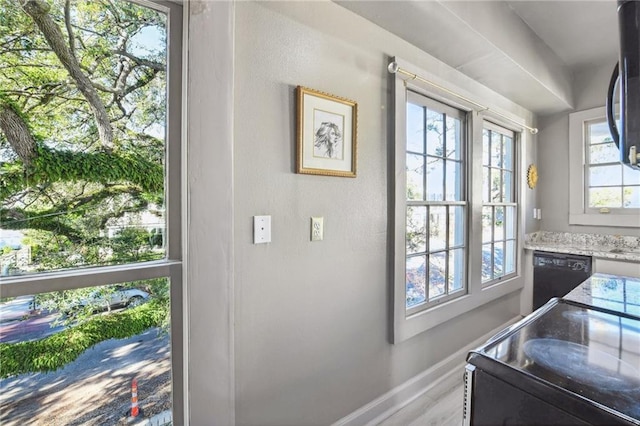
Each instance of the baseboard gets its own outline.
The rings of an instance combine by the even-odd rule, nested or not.
[[[371,426],[376,425],[406,406],[435,386],[443,378],[456,369],[460,369],[461,376],[466,356],[469,351],[481,345],[498,332],[521,319],[521,315],[513,318],[508,322],[486,334],[462,348],[443,360],[426,370],[348,415],[335,422],[332,426]]]

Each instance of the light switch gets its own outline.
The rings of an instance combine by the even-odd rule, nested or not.
[[[267,215],[268,216],[254,216],[254,244],[268,243],[271,242],[271,216]]]
[[[323,223],[323,217],[311,217],[311,241],[319,241],[323,240],[323,234],[324,230]]]

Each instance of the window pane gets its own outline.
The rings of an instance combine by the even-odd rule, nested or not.
[[[449,247],[459,247],[464,245],[465,225],[464,207],[460,206],[449,206]]]
[[[503,168],[507,170],[513,171],[513,140],[511,137],[503,136],[504,146],[504,157]]]
[[[488,130],[484,128],[483,133],[483,165],[485,166],[489,166],[490,164],[490,159],[489,161],[490,156],[489,151],[490,153],[490,135]]]
[[[448,283],[450,293],[458,291],[463,290],[464,286],[463,282],[464,266],[464,249],[457,249],[449,251],[449,260]]]
[[[510,240],[505,242],[505,263],[504,270],[505,274],[510,274],[515,272],[515,241]]]
[[[495,132],[491,132],[491,167],[502,167],[502,160],[503,162],[502,153],[502,138],[500,134]]]
[[[429,298],[430,300],[439,296],[446,294],[446,283],[445,279],[446,263],[446,252],[440,252],[438,253],[433,253],[429,255]]]
[[[615,144],[612,142],[610,143],[594,145],[590,146],[589,151],[589,163],[593,164],[618,162],[620,158],[619,150]]]
[[[10,373],[10,377],[0,380],[0,425],[40,425],[69,424],[114,425],[127,423],[126,409],[130,407],[132,379],[137,378],[139,406],[147,417],[165,412],[169,424],[171,420],[171,366],[169,329],[164,325],[169,323],[169,280],[164,278],[115,285],[41,294],[0,301],[0,340],[4,345],[2,351],[3,370]],[[41,350],[28,349],[37,345]]]
[[[516,214],[516,207],[505,207],[505,239],[515,239],[516,217],[515,212]]]
[[[503,242],[496,242],[494,245],[494,256],[493,260],[494,264],[494,278],[496,278],[504,275],[504,257]]]
[[[432,252],[445,249],[446,248],[447,222],[446,207],[442,206],[429,208],[429,251]]]
[[[445,160],[446,170],[446,178],[445,182],[446,190],[446,201],[463,201],[462,190],[462,181],[463,179],[461,171],[461,163],[454,161]]]
[[[425,286],[426,280],[426,271],[425,256],[417,256],[413,257],[407,258],[406,263],[406,307],[409,308],[417,305],[426,301],[426,290]]]
[[[421,106],[409,103],[407,109],[407,151],[410,151],[423,154],[424,152],[424,108]]]
[[[502,202],[502,190],[501,169],[490,169],[491,177],[491,185],[490,202]]]
[[[618,186],[622,185],[622,167],[621,163],[616,165],[602,166],[594,166],[589,168],[589,186]]]
[[[640,187],[636,186],[634,187],[628,187],[624,188],[624,192],[623,196],[624,200],[624,208],[640,208]]]
[[[406,164],[407,182],[407,200],[424,200],[424,182],[423,178],[424,174],[424,157],[419,155],[407,154]]]
[[[443,114],[432,110],[427,109],[427,154],[440,157],[444,157],[444,131]]]
[[[489,242],[493,241],[493,207],[489,206],[484,206],[482,209],[482,239],[483,243]]]
[[[487,244],[483,244],[482,249],[482,282],[490,281],[493,277],[493,266],[492,268],[493,262],[492,255],[493,251],[491,242]]]
[[[513,202],[513,190],[512,179],[513,173],[509,171],[503,171],[503,197],[502,202]]]
[[[636,169],[632,169],[632,168],[627,166],[623,166],[623,179],[624,185],[640,185],[640,170]]]
[[[407,247],[406,246],[407,254],[412,254],[426,251],[426,207],[407,207],[406,239]]]
[[[11,28],[13,41],[5,37],[0,85],[3,94],[19,114],[29,122],[28,148],[39,166],[35,175],[28,177],[19,154],[5,142],[0,150],[0,161],[3,165],[3,182],[9,189],[2,199],[0,208],[13,213],[3,218],[2,227],[17,230],[20,234],[20,248],[30,253],[26,262],[10,273],[28,274],[93,266],[118,265],[166,258],[164,236],[165,228],[165,115],[167,108],[167,72],[166,15],[130,2],[113,2],[70,2],[69,26],[74,29],[75,52],[82,64],[83,77],[92,79],[95,97],[91,97],[93,106],[79,92],[75,83],[32,22],[30,26],[24,21]],[[64,27],[62,2],[51,2],[51,17]]]
[[[446,157],[452,159],[457,160],[461,160],[461,141],[462,137],[461,132],[461,124],[460,120],[455,118],[448,117],[446,118],[447,132],[446,136],[447,138],[446,144],[447,146],[447,150]]]
[[[589,143],[593,144],[611,141],[611,133],[609,129],[608,125],[606,121],[602,121],[602,122],[590,124],[588,127],[588,133]]]
[[[504,207],[500,206],[499,207],[495,207],[494,212],[494,241],[504,240]]]
[[[427,187],[426,200],[431,201],[440,201],[444,200],[443,188],[444,184],[444,165],[443,160],[431,157],[427,157]]]
[[[609,208],[618,208],[622,207],[622,192],[620,187],[613,188],[589,188],[589,207],[594,208],[608,207]]]
[[[483,168],[483,189],[482,193],[483,197],[483,202],[486,203],[490,201],[490,180],[491,182],[490,175],[491,171],[488,167],[484,167],[486,168]]]

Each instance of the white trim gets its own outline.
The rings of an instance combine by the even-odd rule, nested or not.
[[[188,384],[188,410],[184,424],[203,425],[235,425],[234,328],[234,208],[233,154],[234,84],[234,42],[235,2],[215,2],[188,2],[188,45],[189,58],[187,76],[188,85],[186,105],[188,109],[185,176],[186,230],[185,261],[186,311],[185,327],[186,336],[185,365]]]
[[[363,425],[372,426],[378,424],[411,403],[444,380],[451,374],[459,374],[462,381],[466,356],[469,351],[478,347],[484,343],[498,332],[520,320],[522,316],[516,316],[503,325],[484,335],[428,369],[415,376],[376,399],[334,423],[332,426],[359,426]]]
[[[630,209],[622,214],[613,212],[607,214],[591,213],[585,209],[585,180],[584,176],[585,168],[585,122],[592,120],[602,119],[606,117],[605,106],[569,114],[569,221],[569,225],[586,225],[606,227],[640,227],[640,221],[636,213],[639,209]]]
[[[393,212],[394,216],[393,235],[393,265],[391,278],[393,285],[393,325],[391,339],[392,343],[401,342],[491,301],[524,288],[524,277],[519,273],[511,277],[485,284],[468,278],[481,276],[481,249],[482,243],[480,235],[475,236],[473,231],[482,229],[481,217],[483,204],[482,195],[482,169],[476,165],[482,164],[482,134],[485,121],[491,119],[483,114],[468,112],[466,130],[469,137],[465,149],[466,171],[470,176],[465,183],[465,190],[467,194],[467,238],[465,250],[467,261],[466,279],[467,287],[466,294],[419,311],[406,309],[406,291],[405,274],[406,262],[405,223],[406,199],[405,195],[406,176],[405,163],[406,149],[404,144],[396,141],[406,141],[406,107],[408,96],[408,83],[399,78],[393,78],[392,83],[393,96],[394,138],[392,142],[394,169]],[[410,86],[413,92],[438,100],[443,99],[417,86]],[[412,71],[415,67],[400,59],[393,58],[401,67]],[[522,231],[518,222],[517,247],[521,249]],[[520,212],[522,203],[522,193],[516,189],[516,198]],[[521,271],[521,263],[516,258],[516,271]],[[444,101],[448,106],[457,107],[454,102]],[[514,170],[514,179],[519,175],[518,170]],[[518,185],[521,179],[517,179],[513,185]],[[515,154],[520,155],[521,148]],[[505,129],[514,130],[510,126]]]

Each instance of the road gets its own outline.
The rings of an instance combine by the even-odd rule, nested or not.
[[[134,377],[138,379],[138,400],[146,416],[150,416],[170,408],[171,382],[171,369],[169,337],[155,329],[151,329],[130,339],[110,340],[99,343],[85,352],[74,362],[55,372],[25,374],[0,381],[0,423],[4,426],[41,425],[51,426],[60,425],[116,425],[127,424],[126,413],[131,404],[131,382]]]
[[[0,343],[15,343],[20,341],[24,341],[40,339],[60,331],[64,328],[58,325],[54,326],[54,322],[57,318],[57,314],[44,311],[37,311],[33,309],[34,300],[33,296],[21,296],[6,302],[0,303]]]
[[[4,322],[22,319],[23,317],[28,315],[32,309],[34,298],[33,296],[20,296],[9,301],[0,303],[0,322]]]
[[[35,313],[26,319],[0,322],[0,343],[15,343],[17,342],[41,339],[64,329],[62,325],[54,325],[54,321],[58,318],[58,313],[45,313]]]

